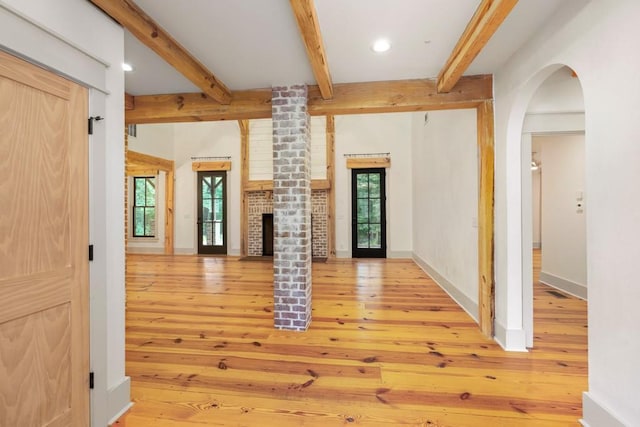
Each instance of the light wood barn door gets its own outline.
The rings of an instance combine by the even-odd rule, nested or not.
[[[89,426],[89,409],[88,224],[87,90],[78,85],[0,51],[0,427],[50,426]]]

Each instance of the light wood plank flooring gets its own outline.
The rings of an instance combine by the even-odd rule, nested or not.
[[[586,303],[572,297],[560,298],[549,293],[550,288],[535,284],[535,349],[528,353],[508,353],[480,334],[474,321],[410,260],[339,260],[313,266],[313,322],[306,333],[273,330],[272,323],[272,268],[271,263],[240,261],[236,258],[185,256],[129,255],[127,278],[126,374],[131,376],[134,407],[114,425],[118,427],[289,426],[327,426],[350,425],[377,426],[577,426],[581,413],[581,393],[587,389],[587,334]]]

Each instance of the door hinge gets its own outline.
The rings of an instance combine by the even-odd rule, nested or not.
[[[94,121],[99,121],[104,120],[104,118],[100,116],[93,116],[88,118],[88,134],[91,135],[93,134],[93,125]]]
[[[90,389],[94,389],[94,372],[90,372],[89,375],[89,387]]]
[[[89,261],[93,261],[94,257],[94,247],[93,245],[89,245],[88,251],[88,255]]]

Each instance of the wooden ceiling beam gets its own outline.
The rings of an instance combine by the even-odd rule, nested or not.
[[[452,109],[475,108],[483,101],[492,99],[492,76],[488,75],[462,77],[454,90],[448,93],[438,93],[435,79],[430,79],[338,84],[334,85],[334,97],[330,100],[324,100],[318,86],[308,86],[308,110],[311,115],[335,115],[422,111]],[[246,91],[233,91],[233,101],[228,105],[219,105],[203,94],[193,93],[135,96],[135,109],[125,111],[125,121],[130,124],[211,121],[228,120],[245,120],[271,117],[271,88]]]
[[[125,110],[131,110],[135,108],[135,101],[134,96],[130,94],[125,92],[124,97],[124,102]]]
[[[98,7],[128,30],[144,44],[150,48],[182,74],[207,95],[221,104],[229,104],[231,100],[231,92],[220,80],[182,46],[165,30],[131,0],[90,0]]]
[[[467,69],[517,3],[519,0],[482,0],[443,68],[438,75],[437,82],[438,92],[445,93],[451,91]]]
[[[308,90],[308,110],[310,115],[337,115],[420,111],[474,108],[481,102],[492,98],[492,76],[488,75],[464,77],[454,91],[447,93],[438,93],[435,79],[424,79],[338,84],[334,85],[334,98],[330,100],[323,100],[317,87],[311,85]]]
[[[200,93],[190,93],[153,95],[135,96],[136,109],[125,111],[125,120],[127,124],[187,122],[252,119],[265,118],[271,117],[271,104],[272,90],[270,88],[245,91],[234,91],[232,103],[225,105],[217,103],[209,97]]]
[[[127,167],[133,167],[162,170],[166,172],[174,170],[174,161],[146,154],[128,150],[126,154],[125,163]]]
[[[333,96],[333,86],[319,24],[315,7],[313,0],[289,0],[299,28],[314,75],[323,99],[331,99]]]

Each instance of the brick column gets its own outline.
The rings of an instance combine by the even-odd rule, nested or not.
[[[312,282],[311,277],[312,262],[311,247],[311,200],[309,116],[307,110],[307,87],[303,85],[272,87],[273,151],[273,205],[274,227],[274,325],[277,329],[306,330],[311,321]]]

